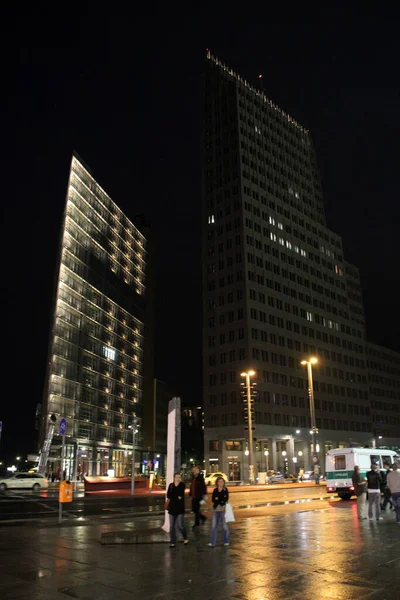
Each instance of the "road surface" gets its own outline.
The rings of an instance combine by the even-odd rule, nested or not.
[[[235,488],[230,495],[230,500],[238,519],[256,514],[271,514],[320,508],[337,499],[332,495],[328,495],[324,486],[316,486],[300,487],[279,485],[273,488],[252,490],[244,488]],[[106,520],[152,516],[162,513],[164,509],[164,494],[159,493],[149,496],[126,497],[114,496],[100,496],[78,497],[72,503],[64,505],[65,517],[70,521],[85,523],[94,520]],[[32,492],[10,492],[0,497],[0,525],[15,524],[23,522],[52,522],[57,519],[58,509],[58,498],[56,492],[49,490],[47,496],[36,495]],[[202,509],[207,513],[210,509],[209,501]],[[190,498],[187,497],[187,508],[190,509]]]

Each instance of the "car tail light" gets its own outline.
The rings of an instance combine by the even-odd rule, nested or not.
[[[355,487],[354,489],[354,486],[350,486],[349,489],[352,491],[354,491]]]
[[[332,487],[328,487],[328,491],[334,491],[334,488]]]

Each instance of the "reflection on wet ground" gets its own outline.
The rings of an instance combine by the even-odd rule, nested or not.
[[[163,543],[119,546],[100,546],[99,539],[102,532],[118,529],[150,530],[162,524],[157,518],[117,526],[113,524],[82,527],[48,528],[8,527],[0,530],[0,562],[2,569],[0,580],[0,599],[5,600],[14,598],[35,599],[121,600],[144,597],[176,600],[179,595],[189,596],[189,600],[235,599],[260,600],[381,599],[400,599],[400,528],[395,522],[393,513],[386,514],[383,521],[357,521],[355,503],[339,503],[322,510],[243,519],[231,525],[231,545],[228,549],[220,545],[213,549],[207,547],[209,524],[192,536],[188,548],[180,544],[174,549]]]

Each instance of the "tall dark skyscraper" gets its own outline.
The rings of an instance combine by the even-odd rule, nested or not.
[[[370,444],[380,434],[372,418],[368,379],[364,313],[358,269],[344,260],[341,237],[326,227],[321,185],[315,154],[309,132],[209,52],[205,67],[204,175],[202,216],[203,278],[203,353],[205,432],[205,469],[225,471],[233,479],[248,479],[247,438],[240,384],[242,370],[254,369],[258,392],[254,405],[255,470],[265,471],[267,467],[293,472],[300,468],[311,469],[311,444],[307,373],[301,362],[315,356],[319,362],[313,366],[316,414],[321,456],[331,448]],[[398,436],[385,439],[387,444],[400,444]]]
[[[140,428],[135,440],[138,448],[142,448],[144,326],[145,314],[145,285],[147,241],[143,235],[103,190],[77,156],[73,156],[71,165],[63,226],[47,374],[42,415],[42,445],[51,422],[49,418],[53,414],[59,423],[63,417],[67,422],[65,462],[61,465],[60,438],[57,425],[44,469],[49,472],[65,469],[71,478],[76,473],[105,476],[112,469],[117,476],[131,473],[132,433],[129,428],[136,414]]]

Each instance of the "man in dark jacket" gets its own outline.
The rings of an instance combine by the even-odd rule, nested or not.
[[[380,496],[381,490],[380,490],[382,478],[379,472],[376,464],[372,464],[371,469],[367,474],[367,480],[368,502],[369,503],[368,514],[369,519],[372,520],[373,518],[373,506],[375,506],[375,516],[377,521],[382,520],[382,517],[380,515]]]
[[[199,468],[196,465],[192,470],[193,475],[189,494],[192,500],[192,510],[195,516],[195,522],[192,529],[200,525],[200,519],[203,523],[206,518],[200,511],[200,503],[201,501],[207,493],[207,491],[203,475],[200,472]]]
[[[384,494],[384,498],[381,507],[382,512],[385,512],[388,504],[390,503],[390,509],[394,508],[393,507],[393,503],[391,501],[391,492],[387,484],[387,477],[391,471],[390,464],[388,463],[384,463],[384,467],[385,471],[381,472],[382,482],[381,490]]]
[[[352,481],[357,499],[357,507],[358,519],[363,520],[367,518],[365,515],[366,502],[367,490],[367,481],[361,476],[360,472],[360,468],[357,464],[354,469],[354,472],[352,477]]]

